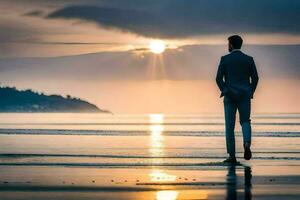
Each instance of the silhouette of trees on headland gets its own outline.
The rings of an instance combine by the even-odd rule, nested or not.
[[[15,88],[17,87],[12,87],[0,86],[0,112],[109,112],[104,110],[99,109],[96,105],[90,103],[79,98],[72,97],[70,94],[65,97],[59,95],[45,95],[44,93],[40,93],[30,90],[32,89],[23,90],[19,90]]]

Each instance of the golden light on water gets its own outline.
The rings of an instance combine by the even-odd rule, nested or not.
[[[208,192],[204,190],[181,190],[181,192],[174,190],[160,190],[162,191],[157,191],[155,197],[156,200],[169,200],[186,199],[204,200],[208,199]]]
[[[151,182],[159,183],[170,182],[177,182],[177,175],[172,174],[168,172],[164,169],[158,166],[154,166],[157,164],[162,164],[168,162],[164,157],[168,156],[165,151],[165,142],[164,133],[165,129],[164,123],[165,119],[165,115],[161,114],[150,114],[149,117],[150,127],[149,125],[150,136],[149,155],[154,158],[151,161],[153,165],[151,170],[148,175]],[[166,200],[189,199],[207,199],[208,195],[207,191],[201,190],[197,190],[185,191],[181,192],[174,190],[162,190],[156,192],[155,197],[156,200]]]
[[[155,124],[161,123],[159,124],[163,123],[164,119],[164,115],[162,114],[151,114],[149,115],[150,119],[150,123]]]
[[[163,144],[164,138],[162,134],[164,130],[164,126],[162,125],[164,120],[164,115],[160,114],[151,114],[149,115],[150,121],[150,125],[149,129],[151,133],[150,138],[150,147],[149,151],[152,157],[160,157],[164,155],[164,142]],[[155,160],[157,160],[156,158]]]
[[[161,125],[151,125],[150,128],[151,133],[151,137],[156,141],[159,141],[163,140],[162,131],[163,133],[164,127]],[[162,146],[161,147],[162,149]]]
[[[178,191],[173,191],[169,190],[171,191],[158,191],[156,194],[156,200],[176,200],[178,196]]]
[[[150,131],[150,147],[149,152],[152,157],[160,157],[164,155],[164,142],[163,144],[164,138],[162,134],[164,130],[164,126],[162,125],[164,121],[164,115],[162,114],[151,114],[149,115],[150,125],[149,129]],[[159,159],[154,159],[157,160]]]
[[[172,181],[176,181],[177,176],[168,174],[166,173],[162,170],[158,169],[154,169],[150,174],[151,181],[159,182]]]
[[[164,136],[163,135],[164,127],[163,122],[164,124],[164,115],[162,114],[153,114],[149,115],[150,124],[151,124],[149,128],[150,130],[150,147],[149,152],[152,157],[154,157],[152,161],[153,163],[154,164],[159,163],[163,163],[164,159],[163,157],[165,154]],[[165,172],[157,167],[153,167],[153,168],[149,174],[150,180],[156,182],[176,181],[177,176],[169,174]],[[172,198],[156,198],[159,199],[174,199]],[[168,193],[162,193],[162,194],[166,195]]]
[[[151,132],[151,149],[156,151],[157,150],[162,151],[164,146],[163,145],[163,139],[164,139],[162,134],[164,130],[163,121],[164,123],[164,115],[162,114],[150,114],[149,116],[150,120],[150,124],[151,124],[149,128]],[[156,156],[158,156],[157,154]]]
[[[162,54],[166,49],[166,43],[164,41],[160,40],[152,40],[149,45],[149,48],[152,53],[157,54]]]

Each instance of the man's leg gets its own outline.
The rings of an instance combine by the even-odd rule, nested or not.
[[[230,98],[226,97],[224,97],[224,103],[225,121],[225,126],[226,138],[226,142],[227,152],[230,156],[235,158],[235,137],[234,133],[236,117],[236,113],[237,107],[236,103],[231,100]]]
[[[240,123],[242,127],[243,136],[244,144],[249,143],[247,144],[251,144],[251,132],[252,134],[251,127],[251,122],[250,118],[251,108],[251,101],[250,99],[246,99],[238,103],[238,107],[240,119]]]
[[[238,103],[238,107],[240,119],[240,123],[242,127],[243,136],[245,152],[244,156],[246,160],[247,160],[251,159],[252,155],[250,148],[251,144],[251,134],[252,136],[251,123],[250,117],[251,109],[251,99],[249,98],[250,99],[246,99]]]

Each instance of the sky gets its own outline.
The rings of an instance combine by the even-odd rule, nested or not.
[[[104,109],[108,109],[115,113],[223,113],[222,101],[219,97],[219,92],[215,84],[215,73],[221,56],[227,54],[227,36],[239,33],[245,40],[244,52],[254,57],[261,79],[253,104],[253,112],[300,112],[299,98],[300,94],[297,87],[300,82],[299,54],[300,50],[300,1],[296,0],[177,0],[13,0],[0,0],[0,79],[2,85],[16,86],[23,89],[29,88],[47,93],[77,96],[93,103]],[[162,40],[167,49],[159,56],[150,51],[149,44],[156,39]]]

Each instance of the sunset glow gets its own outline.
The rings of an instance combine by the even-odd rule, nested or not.
[[[164,41],[160,40],[152,40],[150,43],[149,48],[152,53],[157,54],[161,54],[165,51],[166,47],[166,45]]]
[[[300,161],[300,25],[300,0],[256,0],[252,1],[234,0],[230,1],[220,0],[64,0],[0,0],[0,182],[0,199],[13,199],[32,200],[34,196],[40,199],[94,199],[129,200],[133,199],[170,200],[253,199],[260,198],[277,200],[286,199],[300,199],[299,181]]]

